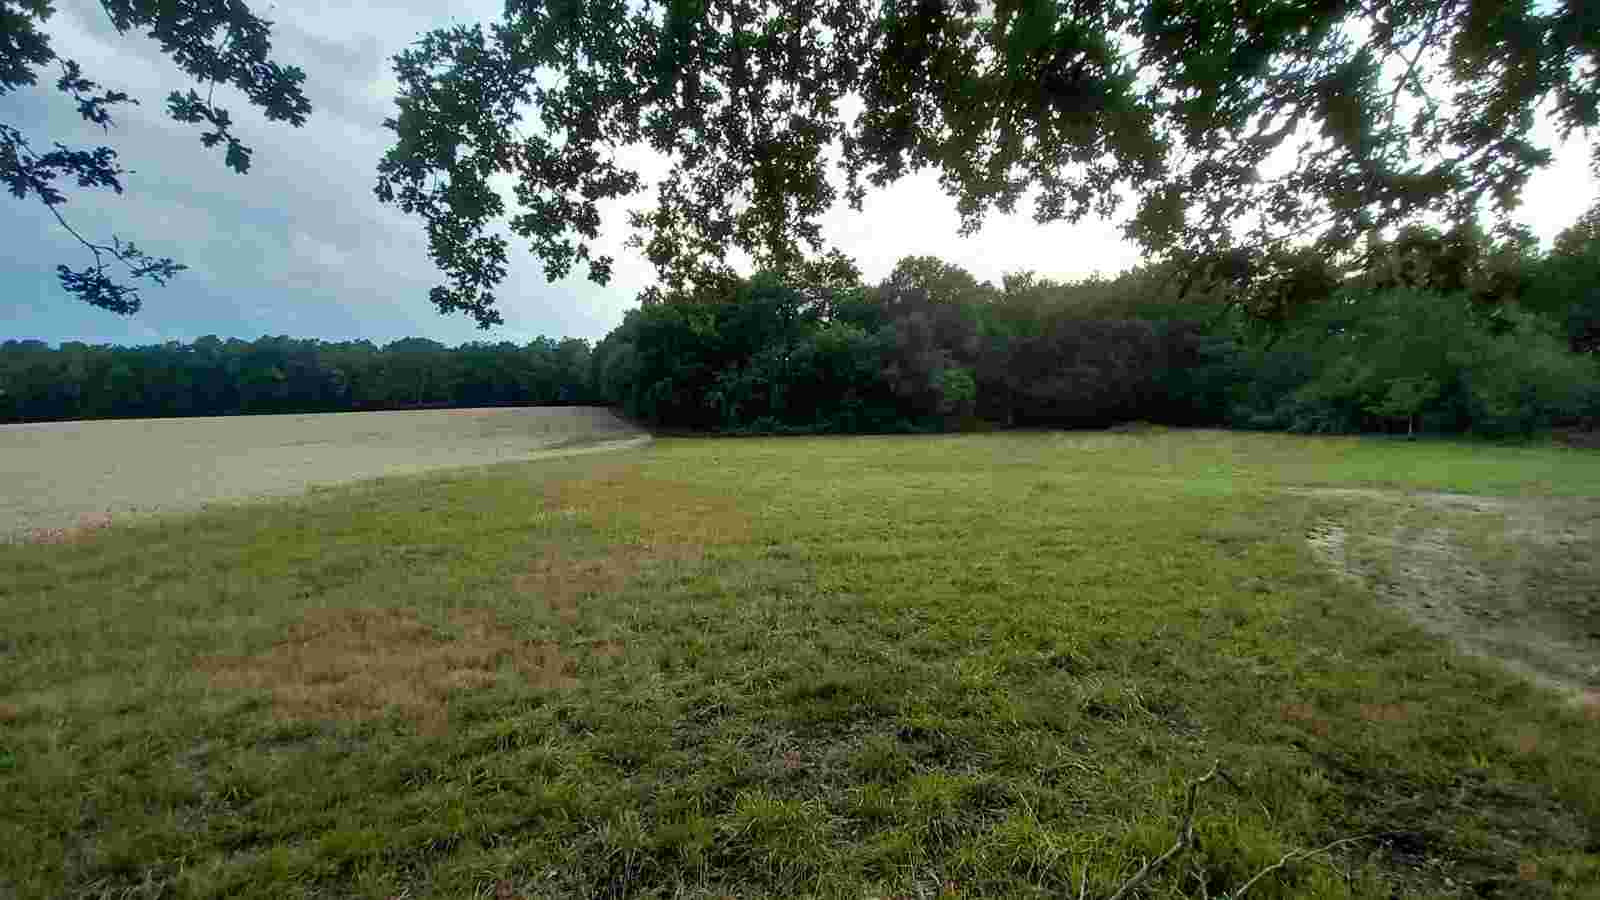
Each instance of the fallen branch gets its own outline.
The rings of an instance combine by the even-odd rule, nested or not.
[[[1374,835],[1360,835],[1334,841],[1317,849],[1293,851],[1284,855],[1277,863],[1267,867],[1248,880],[1235,892],[1229,895],[1230,900],[1240,900],[1255,883],[1274,871],[1285,868],[1289,863],[1322,854],[1343,845],[1367,839]]]
[[[1130,894],[1170,860],[1193,845],[1193,822],[1196,811],[1199,788],[1220,776],[1220,759],[1206,774],[1188,785],[1185,812],[1177,841],[1162,855],[1149,862],[1119,888],[1108,900],[1120,900]]]
[[[1206,774],[1188,784],[1184,813],[1176,842],[1163,854],[1147,863],[1106,900],[1124,900],[1166,864],[1193,845],[1193,825],[1197,809],[1199,789],[1206,784],[1219,778],[1236,789],[1240,787],[1221,767],[1219,759]],[[1275,863],[1258,872],[1235,891],[1224,895],[1225,900],[1241,900],[1255,884],[1273,872],[1286,868],[1290,863],[1320,855],[1344,845],[1372,838],[1374,833],[1340,839],[1315,849],[1290,851]],[[1083,900],[1087,867],[1080,874],[1079,899]],[[1204,892],[1205,882],[1197,870],[1195,874]]]

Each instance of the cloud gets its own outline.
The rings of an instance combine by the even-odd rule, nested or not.
[[[124,197],[75,191],[66,211],[88,235],[133,237],[149,253],[172,256],[192,267],[167,287],[144,291],[145,309],[131,319],[90,308],[60,292],[54,264],[85,265],[86,255],[37,203],[0,202],[0,336],[138,343],[213,334],[250,338],[265,334],[386,341],[413,334],[448,342],[479,339],[525,341],[539,334],[598,338],[616,323],[653,276],[647,262],[626,246],[626,210],[648,204],[650,194],[604,205],[606,231],[598,251],[617,257],[615,276],[606,288],[590,284],[580,272],[556,284],[548,283],[524,246],[514,245],[511,274],[498,294],[507,325],[484,333],[462,317],[442,318],[426,299],[437,278],[419,224],[372,197],[376,164],[390,141],[380,122],[390,114],[396,86],[388,61],[429,28],[496,20],[501,4],[480,0],[443,15],[433,0],[391,3],[378,11],[365,4],[284,1],[263,13],[274,21],[275,56],[304,68],[315,113],[302,130],[267,122],[240,98],[219,87],[218,102],[231,108],[241,138],[255,150],[251,173],[241,177],[224,168],[220,153],[200,147],[197,130],[166,118],[163,97],[189,85],[154,43],[140,35],[118,35],[93,3],[62,10],[49,27],[59,53],[82,62],[89,77],[131,93],[144,104],[123,110],[110,140],[132,170]],[[1063,278],[1118,270],[1139,258],[1109,222],[1036,226],[1026,214],[992,217],[981,233],[962,238],[953,204],[929,174],[869,195],[862,212],[838,208],[823,220],[827,239],[855,256],[869,279],[882,278],[902,255],[934,253],[992,281],[1019,269]],[[1589,205],[1596,193],[1580,147],[1572,147],[1529,188],[1525,217],[1547,239]],[[16,91],[0,100],[0,116],[40,139],[88,145],[100,138],[56,91]],[[637,150],[629,155],[652,184],[665,165]]]

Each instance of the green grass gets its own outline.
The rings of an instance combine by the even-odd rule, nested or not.
[[[1317,863],[1298,863],[1256,884],[1249,897],[1596,896],[1600,882],[1600,722],[1478,660],[1462,657],[1320,568],[1303,544],[1307,527],[1341,503],[1282,489],[1332,485],[1579,497],[1600,494],[1600,454],[1560,449],[1163,431],[896,438],[664,440],[644,451],[383,480],[272,503],[101,531],[76,544],[0,547],[0,896],[715,897],[1078,896],[1103,897],[1175,839],[1185,783],[1220,760],[1233,779],[1201,793],[1194,849],[1147,884],[1146,897],[1222,896],[1289,851],[1376,832]],[[221,678],[337,609],[400,609],[422,626],[375,669],[485,646],[464,687],[423,686],[411,707],[347,684],[350,696],[314,693],[340,674],[305,672],[300,695],[274,693],[273,675]],[[530,677],[508,645],[544,648],[564,661],[560,677]],[[324,653],[334,669],[390,638],[374,630]]]

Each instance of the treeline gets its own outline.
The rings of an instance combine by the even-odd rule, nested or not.
[[[1318,432],[1381,431],[1526,435],[1554,426],[1593,428],[1600,417],[1600,211],[1599,206],[1562,233],[1547,253],[1526,232],[1410,227],[1352,259],[1331,259],[1307,250],[1242,251],[1139,267],[1114,277],[1060,282],[1021,272],[994,286],[934,257],[906,257],[881,284],[867,286],[847,260],[834,257],[799,274],[763,273],[685,292],[654,292],[597,346],[577,339],[447,346],[415,337],[384,346],[272,337],[126,347],[10,341],[0,346],[0,421],[602,402],[658,427],[745,433],[884,432],[1039,426],[1091,427],[1129,420]]]
[[[771,273],[656,299],[636,309],[594,349],[594,387],[600,397],[657,426],[744,432],[924,431],[976,427],[1101,425],[1130,420],[1321,432],[1389,431],[1526,435],[1555,425],[1593,427],[1600,409],[1600,215],[1592,212],[1562,234],[1548,254],[1526,232],[1411,227],[1353,259],[1333,260],[1305,250],[1232,253],[1145,266],[1115,277],[1063,283],[1019,273],[995,287],[933,257],[907,257],[881,285],[864,286],[849,278],[819,281]]]
[[[984,421],[1007,426],[1054,424],[1088,426],[1165,411],[1161,418],[1183,417],[1162,376],[1191,362],[1200,340],[1192,323],[1072,318],[1030,301],[1039,299],[1029,279],[1012,279],[1000,292],[935,259],[904,260],[894,277],[878,288],[807,291],[768,273],[730,286],[722,299],[652,303],[633,311],[595,350],[596,383],[601,395],[635,417],[660,425],[739,431],[843,432],[936,430]]]
[[[94,346],[71,342],[54,347],[39,341],[7,341],[0,345],[0,422],[336,411],[506,404],[590,403],[591,346],[585,340],[539,338],[524,346],[510,343],[468,343],[452,348],[430,340],[409,337],[381,347],[365,341],[339,342],[270,337],[247,341],[206,336],[188,344],[175,342],[140,347]]]

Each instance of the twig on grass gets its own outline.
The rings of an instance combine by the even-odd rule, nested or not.
[[[1205,775],[1190,783],[1187,790],[1186,809],[1177,841],[1165,853],[1148,863],[1122,885],[1108,900],[1120,900],[1127,896],[1170,860],[1190,847],[1193,842],[1193,822],[1196,811],[1199,788],[1215,779],[1219,776],[1221,763],[1219,759]]]
[[[1206,774],[1187,784],[1185,809],[1177,840],[1165,853],[1147,863],[1121,886],[1108,900],[1122,900],[1130,895],[1164,865],[1193,846],[1193,824],[1197,809],[1199,789],[1206,784],[1219,778],[1237,790],[1240,786],[1222,768],[1219,759]],[[1290,851],[1275,863],[1258,872],[1235,891],[1222,895],[1228,900],[1241,900],[1256,883],[1273,872],[1286,868],[1289,863],[1321,855],[1344,845],[1368,839],[1377,835],[1365,834],[1340,839],[1315,849]],[[1086,867],[1080,875],[1079,900],[1084,900]],[[1199,870],[1191,872],[1201,883],[1201,890],[1205,891],[1205,882]]]
[[[1256,882],[1272,872],[1286,867],[1288,863],[1322,854],[1343,845],[1367,839],[1374,836],[1369,834],[1339,839],[1321,847],[1310,850],[1297,850],[1286,854],[1276,863],[1263,869],[1245,883],[1235,892],[1230,895],[1230,900],[1240,900]]]
[[[1267,822],[1273,822],[1273,817],[1270,810],[1257,796],[1246,790],[1230,775],[1224,770],[1219,770],[1218,776],[1231,787],[1242,796],[1247,797],[1255,802],[1262,810]]]

